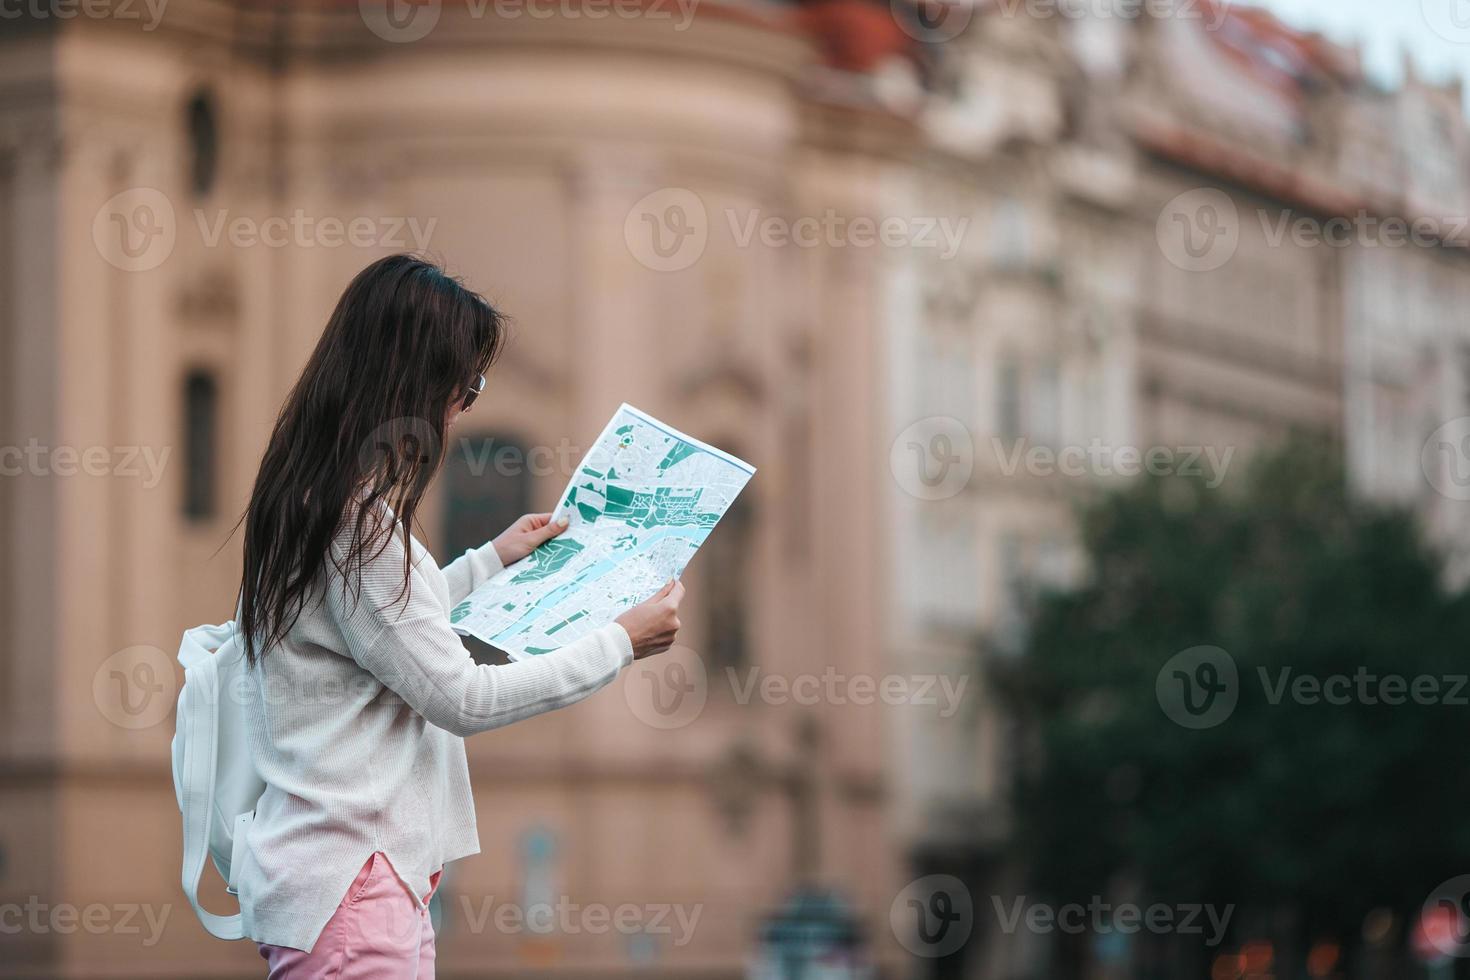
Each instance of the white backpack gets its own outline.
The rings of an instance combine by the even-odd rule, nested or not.
[[[240,867],[241,849],[265,784],[251,761],[244,718],[244,699],[248,692],[244,649],[233,621],[218,626],[202,625],[184,632],[178,658],[186,673],[177,704],[177,729],[172,744],[173,777],[183,822],[183,888],[205,929],[218,938],[234,940],[244,938],[241,914],[223,916],[206,911],[197,900],[206,857],[211,857],[232,894],[238,894],[234,873]]]

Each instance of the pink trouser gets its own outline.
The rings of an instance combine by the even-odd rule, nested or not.
[[[259,943],[261,955],[269,964],[268,980],[434,980],[435,938],[426,904],[439,883],[440,871],[431,876],[429,894],[424,896],[422,908],[396,874],[384,854],[377,852],[363,866],[310,952]]]

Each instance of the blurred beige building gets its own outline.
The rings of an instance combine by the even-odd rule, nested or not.
[[[678,665],[703,677],[703,706],[661,713],[660,676],[632,675],[581,706],[470,741],[484,853],[455,867],[441,901],[442,975],[740,975],[762,919],[802,881],[845,896],[888,975],[1008,977],[1044,969],[1044,942],[998,934],[988,897],[1021,890],[1007,803],[1017,736],[986,683],[988,664],[1019,653],[1036,590],[1084,575],[1072,507],[1151,458],[1221,486],[1252,450],[1300,427],[1339,438],[1361,489],[1418,506],[1447,548],[1470,542],[1463,516],[1422,469],[1428,432],[1466,411],[1463,248],[1323,244],[1293,230],[1348,216],[1451,217],[1466,212],[1466,139],[1459,92],[1414,78],[1392,93],[1367,84],[1353,52],[1202,1],[1147,19],[1042,15],[1023,3],[930,10],[852,0],[773,4],[282,4],[173,0],[159,16],[39,16],[0,27],[0,444],[20,466],[0,480],[0,907],[142,907],[169,918],[156,942],[119,928],[0,931],[0,974],[23,976],[256,976],[255,952],[210,941],[179,901],[178,817],[164,760],[171,731],[169,662],[182,627],[228,616],[238,565],[234,525],[274,413],[345,282],[374,256],[423,246],[514,315],[517,337],[484,402],[461,425],[423,531],[443,557],[554,498],[584,447],[623,399],[752,461],[759,475],[689,573],[692,609]],[[908,879],[933,872],[961,875],[975,899],[975,934],[963,953],[935,961],[889,926],[890,907]],[[496,928],[493,909],[550,897],[578,904],[699,910],[690,935]],[[939,677],[963,697],[862,704],[848,681]],[[862,241],[859,222],[897,221],[895,244]],[[835,678],[816,699],[794,694],[800,680]]]
[[[556,8],[551,17],[452,3],[405,8],[436,21],[390,20],[356,4],[270,5],[173,1],[158,22],[82,15],[5,22],[0,57],[0,367],[0,444],[36,450],[4,481],[0,741],[0,905],[41,908],[39,924],[5,931],[0,971],[15,976],[253,976],[261,972],[254,948],[209,940],[180,899],[178,818],[167,768],[171,659],[181,628],[230,615],[239,543],[230,536],[275,412],[348,278],[378,254],[424,246],[515,316],[517,339],[480,405],[463,423],[423,533],[442,550],[482,541],[523,508],[550,506],[582,451],[623,399],[750,460],[760,468],[738,512],[690,571],[691,609],[683,641],[711,678],[701,713],[666,725],[635,674],[573,709],[470,741],[484,853],[455,866],[441,897],[440,975],[741,975],[760,924],[800,879],[837,890],[871,929],[875,956],[893,963],[897,948],[884,926],[903,860],[884,823],[886,742],[879,708],[737,694],[725,678],[881,673],[884,563],[872,524],[886,489],[878,310],[866,257],[822,249],[742,248],[717,235],[687,271],[660,272],[633,210],[640,198],[672,187],[693,190],[713,214],[874,213],[894,134],[867,110],[803,97],[802,79],[820,55],[786,11],[707,6],[692,23],[676,5]],[[639,936],[578,923],[541,932],[497,926],[497,907],[552,901],[639,911]],[[54,924],[47,909],[130,906],[170,913],[160,938],[107,921],[94,931]],[[163,462],[160,479],[132,475],[139,447]],[[61,448],[99,449],[89,472]],[[684,935],[670,909],[696,921]]]

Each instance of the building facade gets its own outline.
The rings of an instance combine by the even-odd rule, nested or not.
[[[439,550],[485,540],[524,508],[549,508],[586,446],[624,399],[755,463],[760,475],[687,577],[691,596],[677,661],[705,680],[682,716],[645,690],[664,674],[626,676],[586,704],[469,741],[484,852],[453,867],[439,898],[441,976],[742,975],[763,918],[798,885],[831,890],[865,926],[870,958],[893,964],[897,948],[884,923],[904,865],[885,828],[885,740],[878,710],[751,693],[746,681],[880,672],[883,543],[863,533],[882,494],[881,414],[868,393],[878,374],[878,316],[864,254],[740,239],[745,223],[836,209],[868,215],[897,160],[892,115],[805,94],[820,52],[788,13],[710,6],[688,21],[670,4],[607,19],[568,8],[549,18],[445,3],[433,23],[376,19],[356,4],[260,5],[177,1],[151,26],[118,17],[40,17],[6,26],[0,58],[0,353],[3,442],[45,458],[0,482],[4,542],[0,727],[0,904],[70,908],[138,906],[167,916],[159,934],[33,926],[5,935],[2,973],[20,976],[256,976],[255,950],[210,941],[179,899],[179,822],[167,765],[178,632],[229,616],[239,565],[238,519],[274,414],[347,280],[368,261],[392,251],[426,249],[513,315],[516,338],[480,404],[460,424],[421,532]],[[664,267],[681,227],[642,227],[663,193],[693,193],[708,233],[696,262]],[[631,934],[577,916],[587,907],[659,916]],[[543,930],[498,917],[545,902],[572,909]],[[96,474],[63,460],[93,450]]]
[[[175,0],[157,20],[37,14],[0,34],[0,442],[10,466],[0,484],[0,906],[143,908],[167,919],[152,943],[134,931],[31,928],[0,936],[0,976],[255,976],[254,952],[214,944],[178,905],[178,817],[166,767],[178,631],[228,614],[238,574],[238,537],[230,537],[275,412],[348,278],[379,254],[426,249],[515,316],[515,339],[484,400],[457,430],[422,529],[442,557],[485,538],[523,510],[549,506],[604,419],[625,399],[753,462],[759,474],[694,566],[678,672],[630,675],[585,704],[469,742],[484,853],[455,867],[439,900],[444,976],[741,975],[764,916],[796,888],[830,890],[850,908],[885,975],[992,977],[1045,975],[1046,943],[1000,930],[989,901],[1023,889],[1008,805],[1019,736],[988,682],[994,663],[1023,654],[1033,597],[1087,573],[1075,536],[1075,506],[1137,471],[1145,454],[1224,489],[1252,451],[1301,428],[1339,441],[1361,492],[1416,505],[1463,577],[1470,531],[1451,491],[1454,457],[1424,450],[1432,430],[1466,414],[1463,244],[1381,249],[1370,235],[1323,242],[1332,220],[1464,214],[1467,139],[1458,89],[1410,78],[1392,93],[1368,85],[1353,53],[1254,13],[1200,1],[1134,20],[1037,14],[1030,5],[980,4],[959,27],[865,0],[776,5],[563,5],[546,17],[519,5],[419,4],[392,18],[372,3],[282,5]],[[907,880],[934,872],[961,876],[977,910],[972,941],[944,958],[906,942],[889,915]],[[698,917],[689,934],[496,927],[495,910],[548,900],[581,907],[669,907]],[[854,681],[939,679],[957,696],[890,704],[852,697]],[[925,241],[873,246],[857,228],[889,219]],[[660,700],[676,678],[697,677],[698,703]],[[828,694],[794,695],[809,678]]]
[[[1155,459],[1160,472],[1191,472],[1224,493],[1255,451],[1302,431],[1341,445],[1352,488],[1366,498],[1414,506],[1429,540],[1449,557],[1451,581],[1463,581],[1467,535],[1462,500],[1466,414],[1462,317],[1465,249],[1466,132],[1460,86],[1426,83],[1409,65],[1402,87],[1384,92],[1364,78],[1357,52],[1289,28],[1262,11],[1211,3],[1179,3],[1132,18],[983,3],[963,33],[942,42],[940,67],[923,115],[925,152],[911,177],[933,210],[975,215],[979,234],[953,263],[907,261],[895,291],[913,298],[889,324],[892,437],[935,447],[927,462],[966,439],[974,473],[942,495],[897,479],[887,535],[893,551],[889,640],[894,662],[973,681],[975,695],[958,714],[914,708],[897,716],[894,815],[918,872],[960,874],[978,910],[972,942],[937,967],[934,975],[995,978],[1047,976],[1047,938],[1002,929],[988,903],[1025,894],[1008,805],[1021,736],[986,683],[996,663],[1024,652],[1027,613],[1038,590],[1065,586],[1087,572],[1075,535],[1075,507]],[[1431,229],[1409,241],[1392,220]]]

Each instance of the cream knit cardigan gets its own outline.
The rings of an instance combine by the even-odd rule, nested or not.
[[[298,621],[249,673],[253,685],[245,692],[252,757],[268,788],[260,799],[237,878],[245,934],[259,942],[309,951],[368,856],[381,850],[414,897],[427,893],[429,876],[448,862],[480,851],[463,738],[576,702],[608,684],[634,658],[629,636],[614,623],[552,653],[504,665],[476,665],[449,624],[452,607],[502,567],[491,544],[470,551],[441,570],[417,539],[411,539],[413,562],[407,595],[403,594],[405,560],[401,529],[348,583],[328,560]],[[340,561],[348,544],[344,529],[332,546]]]

